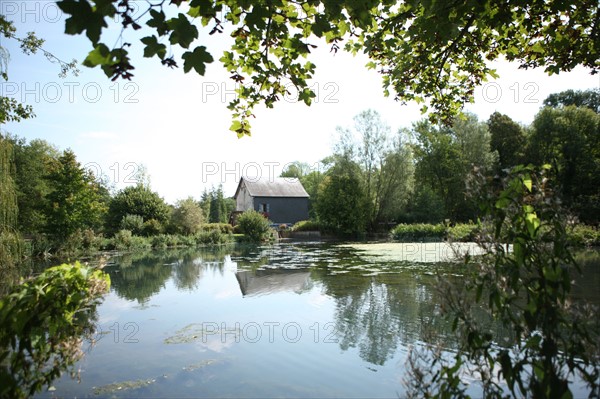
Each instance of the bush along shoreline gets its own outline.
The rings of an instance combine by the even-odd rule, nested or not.
[[[420,223],[418,224],[398,224],[391,230],[389,236],[391,240],[402,242],[439,242],[443,241],[460,242],[471,242],[475,241],[480,228],[479,224],[457,224],[451,225],[441,224],[428,224]],[[594,227],[581,224],[574,224],[568,227],[567,232],[571,245],[576,248],[593,247],[600,247],[600,230]]]
[[[182,234],[160,234],[148,236],[133,234],[131,230],[123,229],[119,230],[110,238],[95,233],[91,230],[78,231],[68,237],[59,244],[54,244],[41,237],[34,237],[23,240],[23,258],[44,259],[54,258],[61,259],[78,258],[84,256],[90,256],[109,251],[139,251],[157,249],[216,246],[232,243],[236,241],[230,225],[225,226],[209,226],[201,228],[197,233],[188,235]]]
[[[205,223],[195,234],[172,234],[164,233],[147,236],[138,235],[127,229],[118,230],[112,237],[108,238],[89,229],[76,231],[59,244],[50,242],[43,236],[24,239],[20,238],[20,259],[13,259],[15,264],[25,259],[57,259],[62,260],[93,256],[104,252],[115,251],[124,252],[152,250],[154,249],[183,248],[218,246],[235,243],[268,242],[276,241],[274,232],[269,229],[267,220],[261,220],[255,215],[248,215],[250,222],[234,227],[226,223]],[[399,242],[474,242],[480,226],[476,224],[433,224],[419,223],[417,224],[399,224],[390,230],[388,239]],[[574,224],[567,229],[572,246],[576,248],[600,247],[600,230],[594,227],[581,224]],[[314,221],[302,221],[292,226],[291,231],[321,231],[319,223]]]

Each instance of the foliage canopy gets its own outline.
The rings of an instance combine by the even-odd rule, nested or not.
[[[148,2],[138,15],[130,0],[60,0],[57,5],[69,16],[65,22],[65,33],[86,35],[93,47],[84,62],[87,67],[101,66],[107,77],[131,79],[133,67],[128,50],[142,46],[144,57],[156,58],[167,67],[178,67],[182,60],[184,73],[193,70],[202,76],[214,58],[205,45],[198,43],[201,26],[211,34],[227,34],[232,42],[219,59],[237,86],[237,98],[229,103],[234,118],[231,129],[241,136],[250,133],[249,120],[254,106],[261,103],[270,108],[287,92],[286,84],[291,83],[299,93],[299,99],[310,105],[315,95],[309,84],[317,66],[308,59],[311,52],[322,39],[333,53],[343,49],[354,54],[362,52],[372,60],[366,65],[382,74],[384,93],[402,101],[429,101],[433,110],[432,119],[449,122],[464,103],[472,100],[475,87],[496,74],[487,62],[503,58],[517,62],[521,68],[541,67],[550,74],[568,71],[579,65],[589,68],[593,74],[599,71],[600,35],[597,0],[474,1],[455,2],[437,1],[351,0],[329,1],[261,0],[254,1],[226,0],[181,0]],[[112,49],[103,42],[108,20],[118,16],[122,24],[121,36]],[[179,60],[173,52],[174,46],[184,50]]]

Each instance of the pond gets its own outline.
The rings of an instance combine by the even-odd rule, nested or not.
[[[407,354],[410,346],[427,340],[433,330],[439,338],[449,331],[436,314],[443,299],[435,288],[436,273],[456,276],[456,269],[449,262],[454,255],[453,249],[441,243],[421,244],[375,244],[349,245],[313,242],[279,244],[271,246],[231,247],[120,255],[111,259],[105,269],[112,281],[111,290],[98,310],[99,326],[96,343],[78,364],[80,381],[64,376],[55,382],[50,391],[43,392],[36,397],[167,397],[403,397]],[[586,279],[577,285],[576,295],[600,304],[598,256],[584,262]],[[459,251],[475,249],[463,246]]]

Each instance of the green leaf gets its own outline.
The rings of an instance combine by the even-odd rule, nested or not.
[[[530,191],[532,190],[532,180],[530,175],[527,174],[523,176],[523,183],[526,188]]]
[[[229,130],[236,132],[236,133],[239,139],[245,135],[251,136],[249,135],[251,135],[249,122],[247,120],[243,119],[241,120],[237,119],[235,120],[234,120]]]
[[[540,222],[535,212],[534,213],[530,213],[526,215],[526,225],[529,233],[531,237],[534,237],[538,227],[539,227],[540,223]]]
[[[158,42],[157,36],[147,36],[139,40],[146,45],[144,52],[144,57],[150,58],[157,54],[160,59],[164,59],[166,52],[166,46],[163,44]]]
[[[110,51],[106,45],[100,42],[94,49],[88,53],[88,55],[83,62],[83,65],[89,67],[94,67],[100,65],[110,64],[111,60],[111,56]]]
[[[237,132],[240,128],[241,130],[242,125],[240,121],[238,120],[234,120],[231,125],[229,129],[230,131]]]
[[[102,7],[93,9],[87,0],[63,0],[56,3],[58,7],[66,14],[71,16],[65,20],[65,33],[72,35],[79,34],[85,31],[87,36],[94,45],[98,43],[102,28],[108,26],[104,20],[104,16],[113,16],[116,10],[112,4],[106,4]]]
[[[178,44],[184,48],[188,48],[191,43],[198,37],[198,31],[196,27],[192,24],[184,14],[179,13],[178,17],[170,19],[167,23],[168,27],[173,30],[169,39],[171,44]]]
[[[182,57],[184,60],[184,72],[187,73],[193,68],[195,69],[197,73],[203,76],[205,72],[205,64],[214,62],[214,60],[211,54],[207,52],[205,46],[198,46],[191,52],[189,51],[184,53]]]
[[[495,206],[499,209],[504,209],[510,205],[510,199],[505,197],[500,197],[496,202]]]
[[[312,102],[312,99],[316,97],[315,93],[310,89],[308,88],[304,88],[299,94],[299,100],[303,100],[306,105],[310,106]]]
[[[318,13],[315,17],[315,22],[312,26],[312,32],[318,37],[322,37],[324,32],[329,32],[331,29],[329,22],[326,17]]]
[[[150,27],[155,28],[159,36],[165,35],[170,29],[166,21],[166,16],[163,11],[158,11],[151,9],[150,11],[151,19],[147,21],[146,25]]]

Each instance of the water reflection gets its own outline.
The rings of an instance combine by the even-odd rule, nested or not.
[[[140,304],[144,304],[150,298],[160,292],[165,286],[166,281],[170,278],[173,270],[168,266],[177,260],[177,259],[164,253],[151,253],[140,254],[126,254],[115,258],[114,261],[119,266],[106,266],[105,271],[109,273],[111,280],[111,287],[118,296],[124,299],[137,301]]]
[[[437,316],[437,304],[440,299],[435,287],[433,274],[441,267],[448,267],[448,264],[424,264],[420,265],[410,264],[410,269],[406,270],[407,265],[366,259],[351,247],[320,244],[292,244],[284,246],[245,248],[232,258],[237,261],[238,271],[236,275],[243,296],[261,295],[283,291],[303,292],[308,290],[312,284],[319,284],[324,295],[331,297],[335,300],[334,320],[340,349],[346,351],[351,348],[357,348],[361,358],[374,365],[383,365],[393,357],[401,344],[426,339],[435,328],[441,336],[445,329],[444,323]],[[421,272],[414,272],[420,268]]]
[[[219,271],[222,275],[225,257],[229,251],[225,248],[203,250],[191,249],[135,253],[124,254],[114,257],[105,270],[110,274],[112,287],[119,297],[129,300],[134,300],[143,305],[153,296],[157,294],[164,288],[167,281],[172,278],[175,285],[179,290],[195,290],[204,270],[208,269]]]
[[[243,296],[256,296],[270,294],[285,291],[291,291],[299,294],[307,291],[311,289],[312,285],[310,277],[310,272],[300,270],[280,269],[270,270],[240,271],[236,272],[236,278],[239,284],[241,292]]]
[[[403,396],[401,384],[408,344],[438,341],[447,349],[455,345],[446,322],[439,316],[440,308],[447,300],[436,287],[436,275],[440,273],[454,278],[461,287],[463,270],[452,264],[403,261],[390,256],[383,257],[348,246],[319,243],[286,243],[272,246],[239,246],[200,250],[183,250],[123,255],[114,259],[106,269],[111,275],[113,292],[106,301],[100,315],[108,333],[100,343],[102,347],[88,358],[87,388],[62,388],[61,396],[87,396],[95,387],[126,380],[157,379],[151,386],[109,395],[152,396],[317,397],[380,397]],[[574,296],[598,299],[600,257],[585,259],[587,277],[574,291]],[[123,345],[124,327],[133,323],[140,328],[136,345]],[[488,326],[500,340],[507,334],[500,324]],[[475,316],[484,321],[487,315],[474,308]],[[118,343],[113,333],[120,328],[122,335]],[[140,367],[130,367],[133,358]]]
[[[433,336],[447,348],[454,345],[448,326],[439,316],[440,308],[446,300],[436,287],[435,274],[457,275],[456,279],[461,283],[460,272],[455,265],[444,263],[426,263],[402,262],[363,255],[350,246],[315,243],[304,243],[269,246],[241,246],[199,250],[184,250],[123,255],[114,259],[113,266],[107,268],[112,280],[112,287],[119,297],[143,304],[164,289],[170,278],[177,290],[194,292],[207,271],[225,277],[225,262],[233,262],[235,277],[242,297],[247,298],[290,292],[301,294],[317,289],[324,295],[333,299],[335,304],[333,319],[340,348],[343,352],[355,347],[363,360],[374,365],[383,365],[392,358],[400,347],[416,341],[429,342]],[[600,273],[589,272],[600,264],[600,255],[580,255],[579,260],[588,278],[578,280],[572,296],[589,298],[598,303],[597,287],[600,282]],[[495,335],[499,343],[509,342],[510,334],[500,325],[489,324],[489,328]],[[483,323],[488,316],[474,309],[474,315]]]

